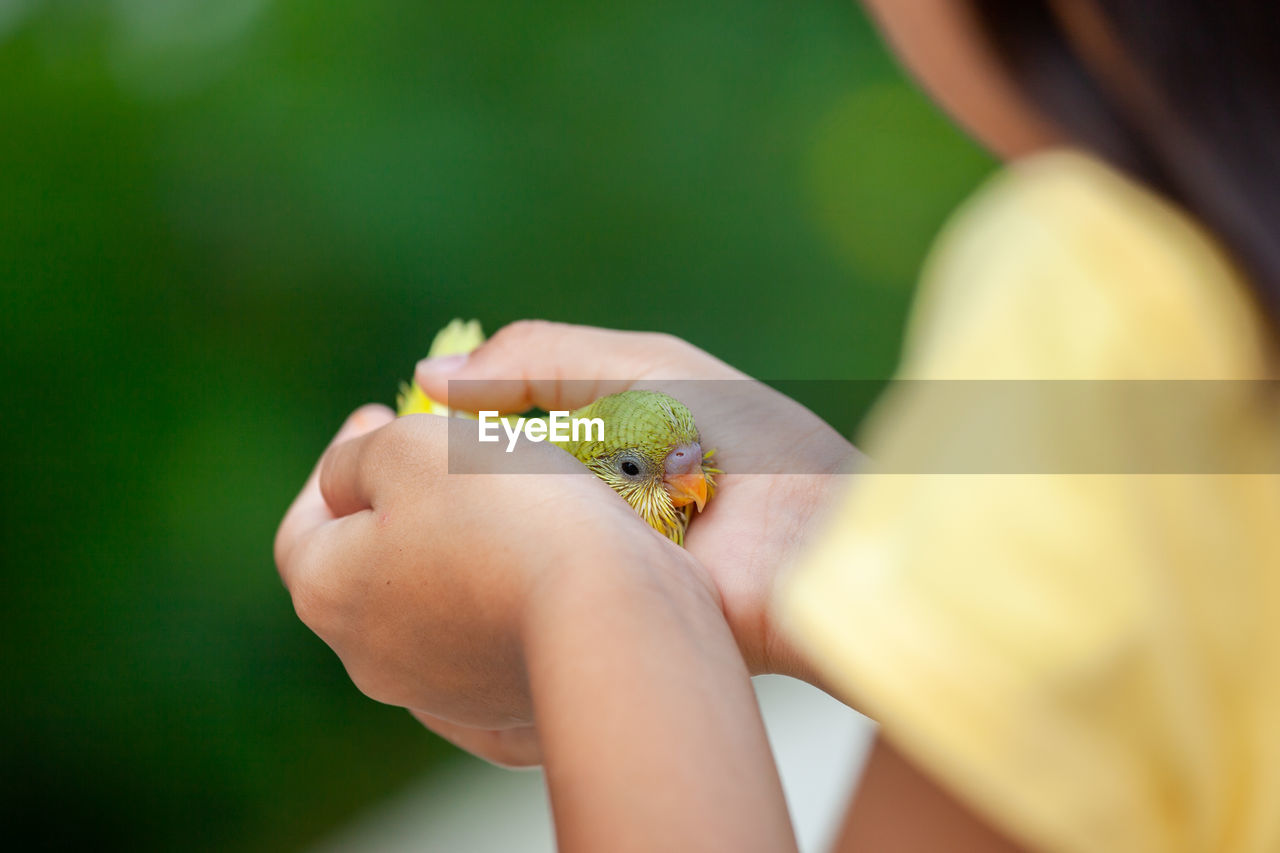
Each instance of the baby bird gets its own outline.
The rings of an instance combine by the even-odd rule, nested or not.
[[[722,472],[710,464],[714,450],[703,451],[698,429],[688,408],[671,396],[656,391],[630,390],[602,397],[569,415],[573,418],[599,418],[604,424],[603,436],[564,441],[551,441],[580,461],[625,500],[651,527],[681,546],[695,508],[700,512],[715,492],[715,475]],[[485,340],[477,321],[454,320],[436,336],[428,355],[435,356],[469,352]],[[430,399],[416,382],[403,384],[397,400],[399,415],[427,413],[449,416],[450,409]]]

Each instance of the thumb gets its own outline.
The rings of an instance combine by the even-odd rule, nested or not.
[[[548,410],[569,410],[579,408],[604,395],[626,390],[642,380],[708,378],[739,378],[741,374],[704,352],[671,335],[610,330],[544,321],[523,320],[506,326],[468,356],[424,360],[418,364],[415,379],[429,396],[457,409],[469,411],[492,410],[517,413],[535,406]]]
[[[277,531],[274,543],[275,560],[283,578],[287,581],[289,557],[298,541],[336,517],[323,496],[320,485],[321,471],[328,453],[340,444],[368,433],[394,420],[394,414],[384,406],[369,404],[358,409],[349,416],[332,440],[326,453],[316,465],[289,509]]]

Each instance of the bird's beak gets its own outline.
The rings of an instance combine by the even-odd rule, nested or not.
[[[664,483],[675,507],[682,507],[692,503],[696,504],[698,511],[702,511],[707,499],[707,485],[705,476],[699,471],[689,473],[670,475],[665,478]]]

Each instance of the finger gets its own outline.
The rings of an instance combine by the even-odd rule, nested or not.
[[[534,406],[549,410],[577,409],[604,395],[625,390],[640,380],[666,378],[730,378],[739,375],[719,361],[676,338],[662,334],[617,331],[541,321],[521,321],[503,328],[466,359],[429,359],[419,364],[415,378],[429,396],[462,410],[524,411]]]
[[[313,469],[300,492],[287,511],[275,538],[274,551],[277,568],[285,580],[286,567],[298,541],[322,524],[332,520],[334,516],[322,495],[319,484],[323,456]],[[329,444],[330,448],[342,442],[373,430],[394,419],[394,414],[385,406],[371,404],[360,408],[348,417]]]
[[[336,443],[327,450],[320,463],[319,482],[319,493],[328,511],[335,517],[342,517],[373,507],[374,490],[365,465],[372,435],[364,434]]]
[[[535,728],[527,725],[509,729],[489,730],[468,727],[449,722],[424,712],[410,709],[410,713],[426,728],[458,747],[496,765],[511,768],[536,766],[541,763],[541,755]]]

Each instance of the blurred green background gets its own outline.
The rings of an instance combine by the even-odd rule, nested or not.
[[[904,80],[851,0],[680,0],[522,3],[400,0],[0,0],[0,326],[4,351],[3,619],[4,684],[3,823],[7,837],[45,846],[120,849],[300,849],[413,778],[459,757],[398,710],[369,702],[350,685],[337,659],[296,620],[270,559],[273,528],[329,436],[349,410],[368,399],[388,401],[438,327],[455,315],[480,317],[488,329],[528,316],[679,334],[753,374],[772,379],[883,377],[892,370],[913,279],[928,242],[946,214],[993,166]],[[835,421],[856,416],[856,402],[806,400]]]

